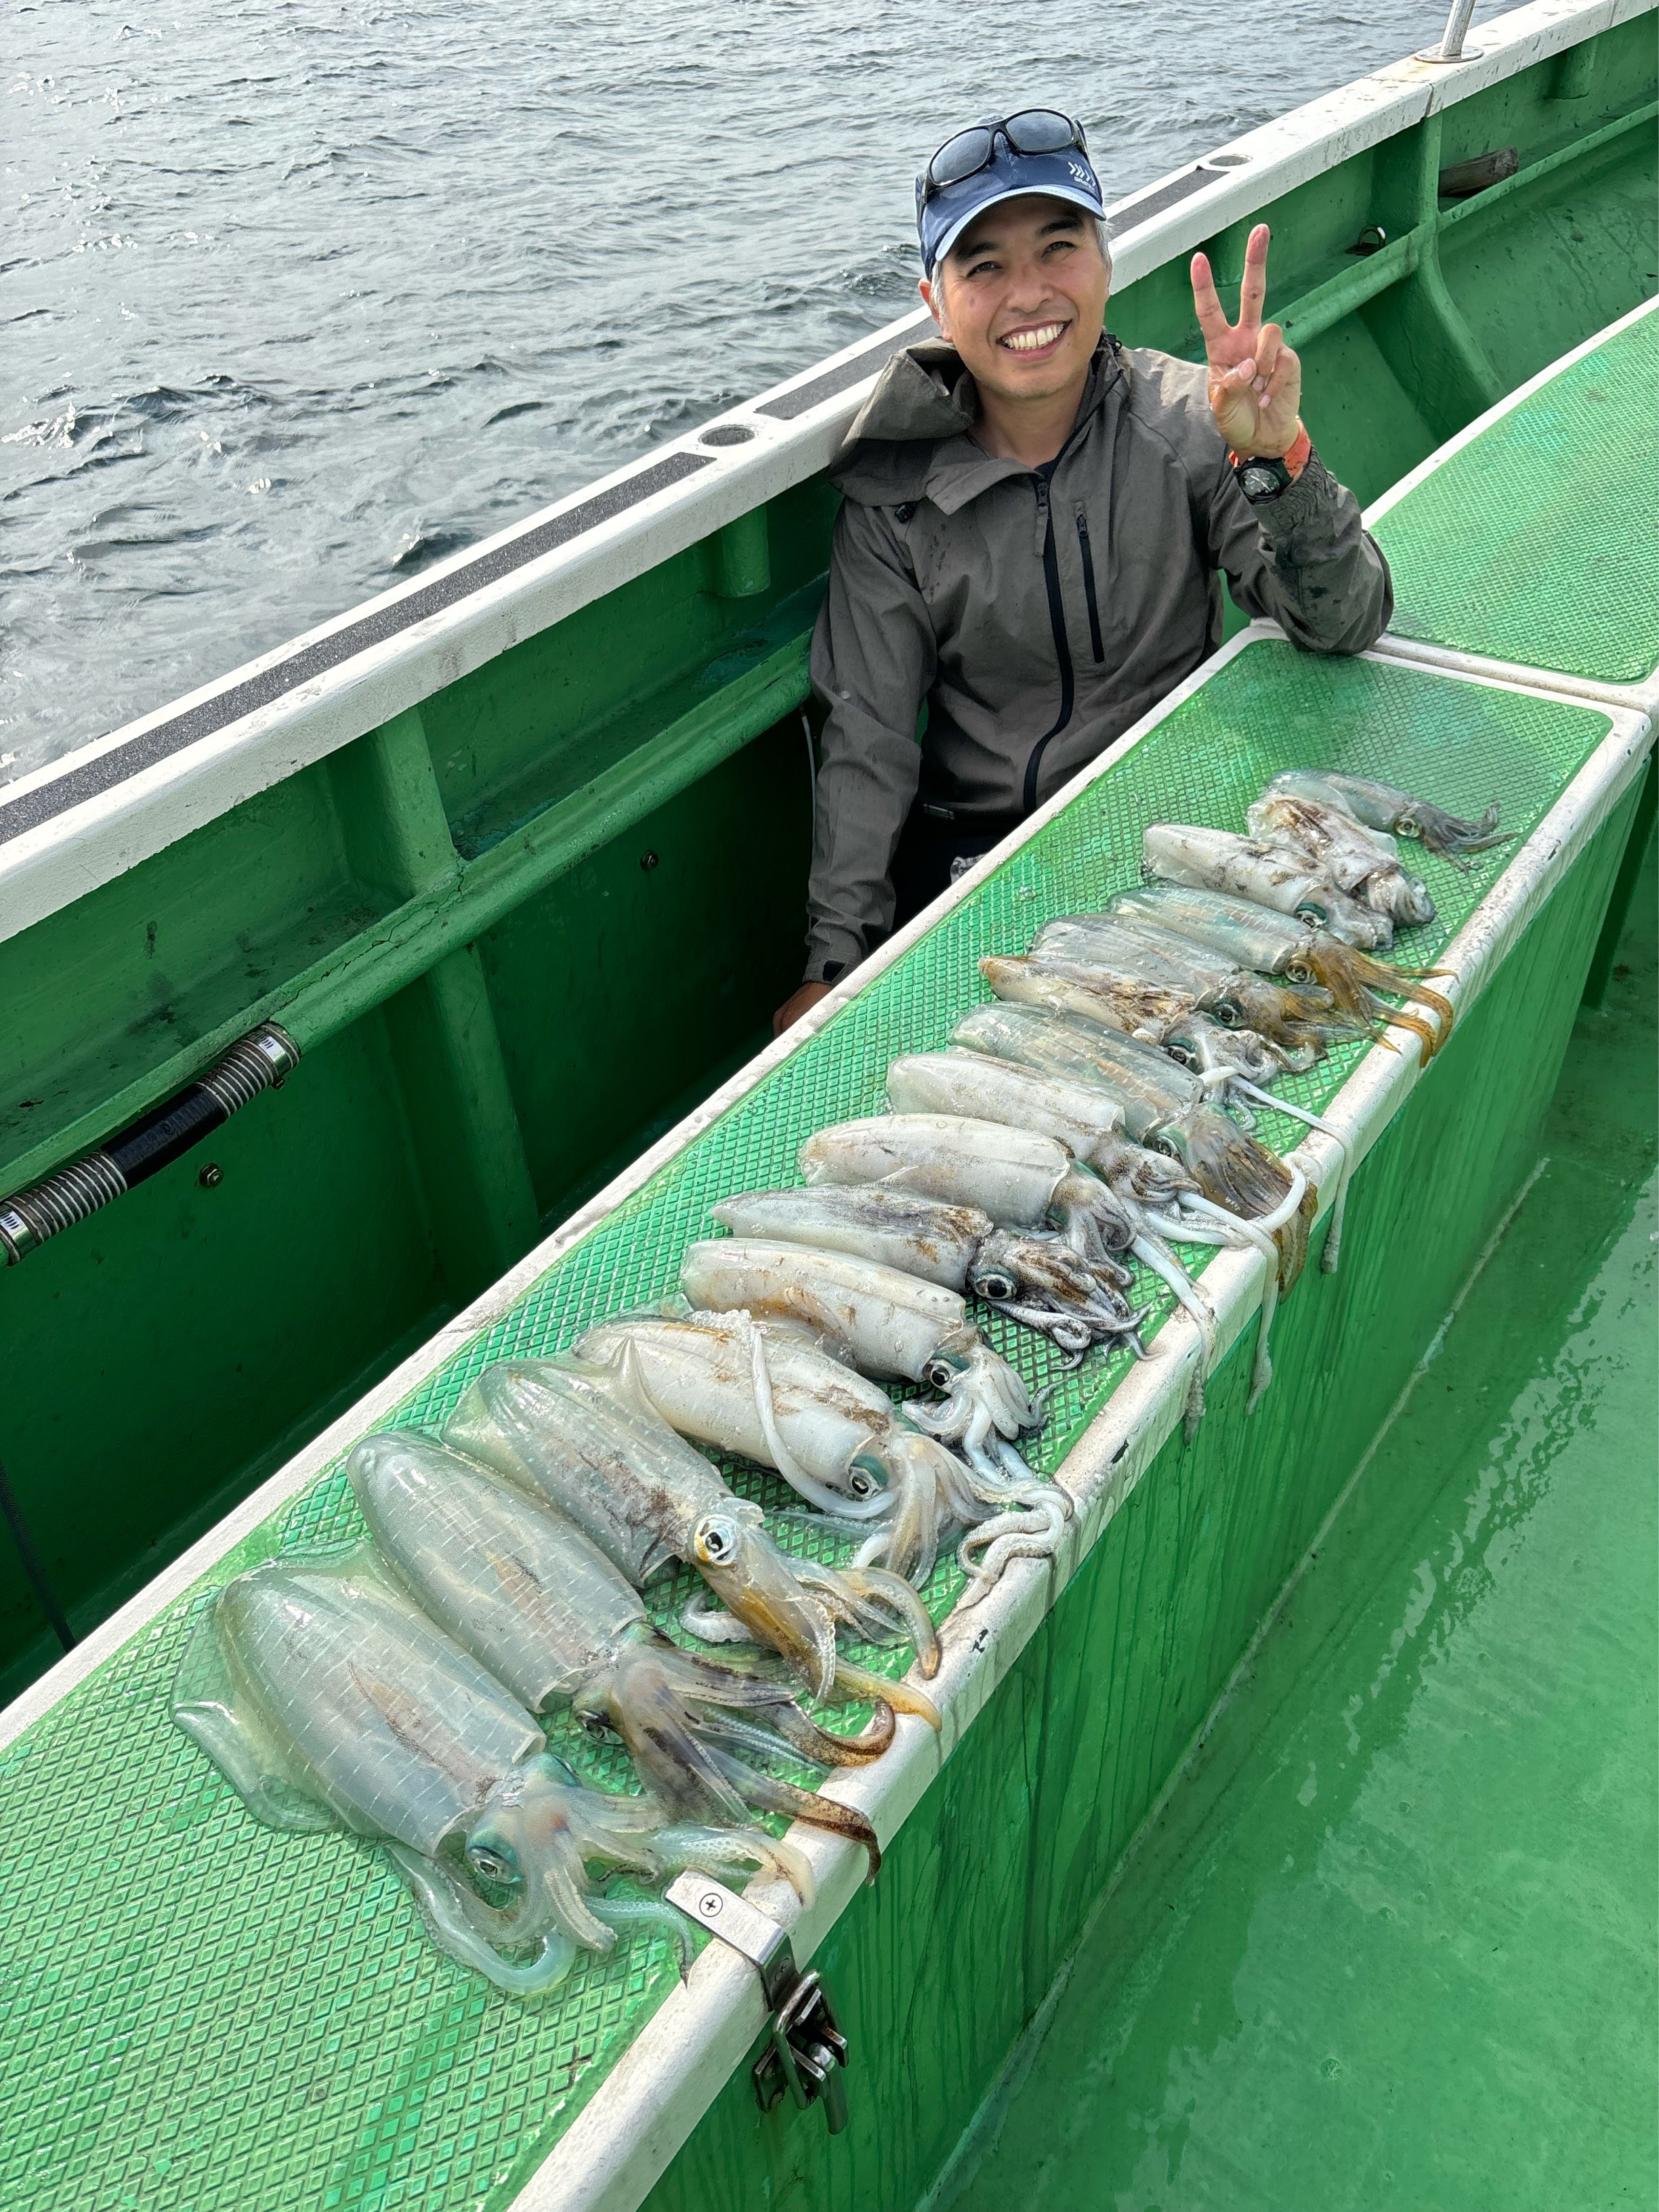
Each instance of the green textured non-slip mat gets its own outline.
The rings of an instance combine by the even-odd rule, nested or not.
[[[1394,569],[1397,636],[1605,684],[1637,684],[1659,666],[1659,313],[1649,313],[1606,341],[1496,420],[1429,474],[1376,522],[1374,533]]]
[[[506,2202],[671,1983],[661,1946],[635,1943],[586,1966],[535,2008],[500,1995],[431,1948],[406,1894],[374,1852],[340,1836],[277,1836],[259,1826],[167,1717],[168,1693],[196,1596],[169,1607],[0,1757],[0,2205],[76,2212],[419,2207],[422,2212]],[[547,1272],[501,1322],[439,1370],[398,1413],[400,1423],[441,1419],[488,1360],[562,1347],[591,1320],[671,1291],[683,1244],[708,1230],[711,1203],[733,1190],[791,1179],[798,1143],[823,1122],[878,1109],[889,1059],[942,1042],[957,1012],[982,995],[975,963],[984,951],[1020,946],[1052,915],[1094,906],[1137,877],[1140,828],[1158,817],[1235,826],[1269,774],[1303,763],[1384,775],[1468,815],[1499,798],[1507,826],[1524,836],[1607,731],[1606,715],[1568,701],[1485,690],[1397,663],[1320,661],[1267,641],[1249,645],[916,946]],[[1059,1382],[1037,1461],[1050,1469],[1124,1370],[1125,1354],[1064,1376],[1046,1344],[992,1317],[988,1331],[1034,1382]],[[259,1555],[356,1534],[356,1511],[337,1469],[325,1474],[213,1573],[213,1585]],[[1467,873],[1424,860],[1441,916],[1401,949],[1430,956],[1462,921],[1505,865],[1501,848]],[[1352,1046],[1287,1090],[1304,1104],[1327,1101],[1359,1055]],[[622,1779],[599,1745],[562,1738],[591,1774]],[[940,1568],[927,1596],[941,1613],[957,1594],[954,1568]],[[1286,1146],[1301,1131],[1279,1116],[1264,1131]],[[781,1488],[750,1475],[754,1492],[777,1504]]]

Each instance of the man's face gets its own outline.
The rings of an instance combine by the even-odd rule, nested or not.
[[[980,387],[1014,401],[1053,398],[1082,378],[1103,328],[1110,278],[1094,224],[1081,210],[1054,198],[1036,195],[1001,202],[970,225],[942,264],[943,283],[922,283],[923,297]]]

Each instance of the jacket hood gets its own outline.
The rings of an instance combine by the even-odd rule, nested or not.
[[[988,461],[992,475],[1006,474],[1009,464],[995,462],[975,447],[960,454],[960,470],[939,450],[943,442],[967,436],[980,414],[976,387],[955,347],[944,338],[931,338],[903,349],[889,359],[830,465],[829,479],[847,497],[872,506],[889,505],[937,490],[944,476],[980,476]],[[1097,407],[1126,370],[1123,355],[1115,339],[1103,333],[1093,357],[1079,419]]]

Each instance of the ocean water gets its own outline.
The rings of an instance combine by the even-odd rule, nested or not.
[[[183,694],[891,319],[915,300],[912,176],[943,136],[975,115],[1047,103],[1081,115],[1109,198],[1438,35],[1439,8],[1383,0],[1240,9],[1220,0],[965,0],[949,10],[916,0],[635,0],[627,8],[561,0],[15,0],[8,12],[0,269],[0,783]]]

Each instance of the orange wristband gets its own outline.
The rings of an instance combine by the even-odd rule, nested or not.
[[[1311,441],[1304,425],[1298,421],[1297,434],[1292,444],[1281,457],[1292,481],[1299,477],[1311,453]],[[1228,459],[1231,465],[1236,468],[1255,456],[1242,456],[1230,449]]]

